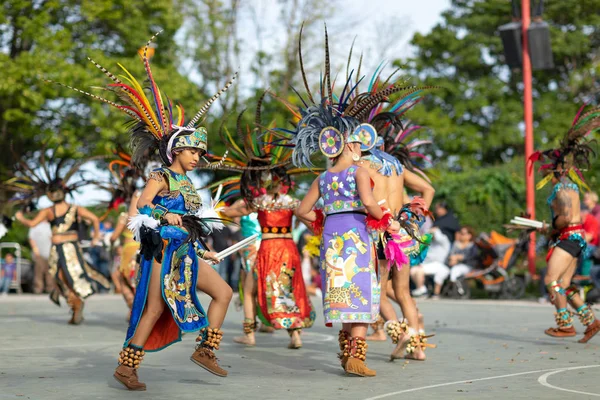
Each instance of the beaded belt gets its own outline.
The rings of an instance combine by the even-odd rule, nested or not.
[[[276,234],[283,233],[283,234],[290,233],[291,231],[291,227],[287,226],[285,227],[262,227],[262,233],[272,233]]]

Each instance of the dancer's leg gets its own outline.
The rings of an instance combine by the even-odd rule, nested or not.
[[[244,336],[234,338],[235,342],[251,346],[255,346],[255,335],[256,313],[256,295],[255,297],[256,285],[254,275],[252,271],[246,273],[243,284],[243,294],[244,302],[243,306],[244,312]]]
[[[392,284],[401,308],[403,315],[407,322],[409,330],[409,334],[403,335],[398,341],[397,345],[392,354],[392,358],[398,358],[403,352],[407,343],[410,339],[410,336],[418,334],[419,324],[418,312],[411,296],[409,282],[410,272],[408,266],[405,266],[399,270],[394,267],[392,274]],[[411,354],[411,358],[420,360],[424,360],[426,356],[422,349],[418,348]]]
[[[130,342],[131,345],[143,348],[154,326],[162,314],[165,306],[161,291],[161,264],[155,261],[154,261],[147,294],[147,301],[142,315],[140,319],[135,333]]]
[[[199,277],[197,286],[199,290],[209,295],[212,299],[208,308],[208,319],[212,328],[220,328],[224,320],[230,303],[233,296],[233,290],[211,266],[200,260],[198,273]]]

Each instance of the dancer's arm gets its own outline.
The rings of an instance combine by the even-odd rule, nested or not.
[[[94,233],[93,237],[93,241],[96,245],[100,240],[100,222],[98,217],[86,208],[82,207],[78,207],[77,211],[80,216],[85,219],[92,222]]]
[[[152,209],[155,207],[152,201],[162,191],[168,190],[168,187],[163,175],[153,173],[148,180],[144,189],[137,203],[137,209],[139,210],[147,206]],[[182,220],[180,215],[168,212],[161,217],[161,218],[167,221],[168,225],[182,226]]]
[[[420,193],[425,202],[425,206],[429,209],[434,198],[435,190],[426,180],[420,177],[407,169],[405,169],[403,174],[404,176],[404,183],[407,187],[416,192]]]
[[[229,218],[234,218],[239,217],[246,216],[252,213],[251,209],[245,201],[244,199],[239,199],[233,204],[229,207],[223,209],[220,213]]]
[[[137,205],[140,195],[140,194],[137,190],[132,197],[128,210],[127,214],[123,213],[119,216],[118,222],[110,238],[111,243],[114,243],[120,236],[126,228],[129,217],[133,217],[138,213],[137,209]]]
[[[31,228],[36,226],[42,222],[48,220],[48,209],[42,209],[33,219],[29,219],[24,216],[22,211],[16,211],[15,218],[21,223],[27,227]]]
[[[319,184],[319,178],[317,178],[312,183],[308,192],[301,202],[297,209],[295,211],[295,215],[304,223],[308,226],[317,219],[316,214],[313,210],[314,205],[316,204],[319,199],[320,195]]]

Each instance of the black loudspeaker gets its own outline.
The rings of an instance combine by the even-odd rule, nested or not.
[[[506,64],[512,68],[522,68],[522,27],[521,22],[512,22],[507,24],[503,25],[498,28],[503,45]]]
[[[533,70],[551,69],[554,68],[553,57],[550,38],[550,33],[548,24],[542,20],[538,22],[531,22],[528,30],[529,52]]]

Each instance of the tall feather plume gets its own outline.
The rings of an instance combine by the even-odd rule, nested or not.
[[[299,38],[298,48],[299,50],[299,60],[301,73],[303,80],[304,85],[307,92],[308,97],[311,102],[311,103],[315,104],[315,102],[311,92],[308,84],[303,62],[302,51],[302,35],[304,24],[304,22],[303,22],[300,29]]]
[[[325,24],[325,67],[325,75],[327,90],[328,97],[330,106],[333,107],[332,85],[331,82],[330,59],[328,39],[327,28]]]
[[[192,119],[186,126],[188,128],[193,128],[203,115],[207,112],[210,107],[222,94],[226,92],[233,83],[237,76],[239,72],[236,72],[231,79],[227,82],[223,88],[209,99],[200,109]]]
[[[116,76],[110,72],[105,68],[98,63],[93,60],[92,58],[88,57],[86,58],[95,66],[99,69],[107,76],[113,81],[116,83],[122,83],[117,76]]]
[[[153,77],[149,61],[147,57],[147,49],[157,36],[163,32],[163,29],[155,34],[149,39],[144,48],[143,53],[143,61],[149,82],[151,91],[153,96],[159,120],[158,122],[160,123],[162,136],[168,135],[170,128],[166,122],[166,117],[164,113],[164,109],[160,92]]]

